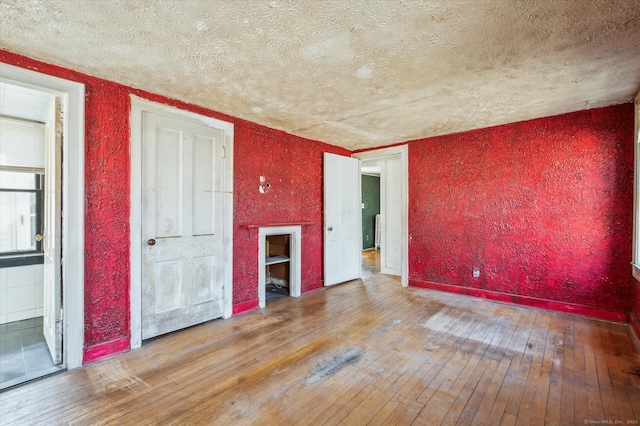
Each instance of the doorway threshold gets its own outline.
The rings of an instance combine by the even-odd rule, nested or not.
[[[58,365],[54,365],[54,366],[41,370],[31,372],[22,376],[17,377],[8,381],[0,383],[0,392],[37,380],[43,379],[50,376],[66,371],[66,368]]]

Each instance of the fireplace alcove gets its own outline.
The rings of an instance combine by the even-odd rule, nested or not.
[[[297,224],[283,224],[285,225],[263,226],[255,226],[258,230],[258,285],[259,307],[264,308],[266,304],[267,269],[277,265],[282,265],[287,264],[289,268],[283,267],[284,270],[288,269],[288,277],[278,276],[277,280],[287,281],[290,297],[299,297],[301,293],[301,225]],[[269,244],[267,238],[272,236],[276,238],[272,240],[279,244]],[[273,250],[274,245],[285,249],[281,250]],[[272,246],[270,251],[268,246]]]

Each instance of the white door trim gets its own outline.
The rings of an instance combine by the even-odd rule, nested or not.
[[[401,284],[404,288],[408,286],[408,145],[401,145],[392,147],[384,148],[363,152],[353,154],[352,156],[361,160],[377,160],[399,155],[402,169],[401,174],[401,187],[402,195],[401,214],[402,220],[401,227],[402,237],[401,270]]]
[[[84,215],[85,182],[84,178],[85,150],[85,122],[84,118],[85,90],[84,84],[63,79],[6,64],[0,62],[0,78],[9,82],[47,92],[53,93],[62,98],[65,116],[64,123],[62,186],[62,274],[63,290],[62,294],[64,307],[63,316],[63,366],[69,369],[81,367],[83,358],[84,336],[84,234],[85,230]]]
[[[233,148],[234,124],[144,99],[131,94],[131,113],[130,117],[131,135],[131,178],[130,249],[130,287],[131,349],[139,348],[142,343],[142,263],[142,149],[142,112],[146,111],[158,114],[167,114],[178,115],[191,120],[195,120],[207,126],[223,130],[225,134],[224,184],[223,182],[224,198],[223,239],[224,266],[223,319],[232,316],[232,285],[233,265],[232,261],[233,247],[232,242],[233,232]]]

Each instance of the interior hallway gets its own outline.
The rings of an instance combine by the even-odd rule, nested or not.
[[[380,273],[380,249],[375,250],[362,250],[362,270],[363,278],[366,279],[372,275]]]
[[[400,287],[399,279],[375,272],[375,268],[365,266],[363,279],[293,298],[274,299],[265,309],[209,323],[159,338],[132,352],[0,393],[2,424],[204,424],[412,424],[546,424],[582,424],[585,419],[640,419],[640,355],[633,350],[626,326],[422,289]]]

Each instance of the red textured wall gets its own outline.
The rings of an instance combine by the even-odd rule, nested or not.
[[[128,337],[130,333],[129,310],[130,299],[129,282],[130,278],[129,257],[129,229],[130,200],[129,193],[130,172],[129,149],[129,105],[128,94],[120,85],[92,79],[85,82],[86,86],[85,123],[86,130],[85,151],[85,230],[85,344],[86,348]]]
[[[633,105],[626,104],[411,142],[409,148],[409,278],[411,284],[428,287],[433,284],[444,284],[463,289],[475,289],[629,313],[633,297],[630,268],[633,200]],[[472,278],[473,267],[480,268],[480,277]]]
[[[9,64],[83,83],[86,87],[86,128],[85,269],[85,362],[128,349],[130,334],[130,274],[129,251],[130,177],[129,95],[133,94],[155,101],[234,123],[235,127],[234,162],[234,305],[257,305],[257,230],[252,233],[237,224],[297,221],[304,220],[314,223],[303,230],[302,263],[302,290],[307,291],[322,285],[322,155],[324,151],[348,155],[348,150],[301,138],[199,107],[111,82],[0,50],[0,61]],[[272,186],[269,193],[261,194],[258,190],[260,176],[268,177]]]
[[[236,144],[234,151],[235,158],[234,203],[234,304],[251,301],[257,306],[258,300],[257,282],[258,278],[257,256],[258,252],[258,230],[248,229],[244,225],[261,225],[271,223],[298,222],[312,222],[312,225],[302,227],[301,261],[302,265],[301,283],[303,292],[323,286],[323,180],[322,176],[323,152],[347,155],[351,154],[347,150],[322,143],[301,138],[255,124],[248,123],[235,129]],[[261,175],[265,178],[264,184],[271,184],[262,194],[259,189]]]
[[[623,311],[633,310],[640,316],[640,296],[634,296],[628,264],[631,254],[633,110],[629,104],[423,140],[409,143],[410,283],[415,284],[434,282]],[[234,200],[234,306],[257,306],[257,232],[241,227],[245,224],[296,221],[313,222],[303,230],[302,285],[304,292],[322,285],[322,151],[348,155],[347,150],[301,138],[215,112],[30,59],[0,50],[0,61],[86,84],[86,111],[85,360],[90,360],[126,349],[129,336],[129,93],[212,117],[235,123]],[[260,176],[265,176],[272,186],[265,195],[258,190]],[[480,267],[481,275],[476,280],[471,277],[472,266]]]

